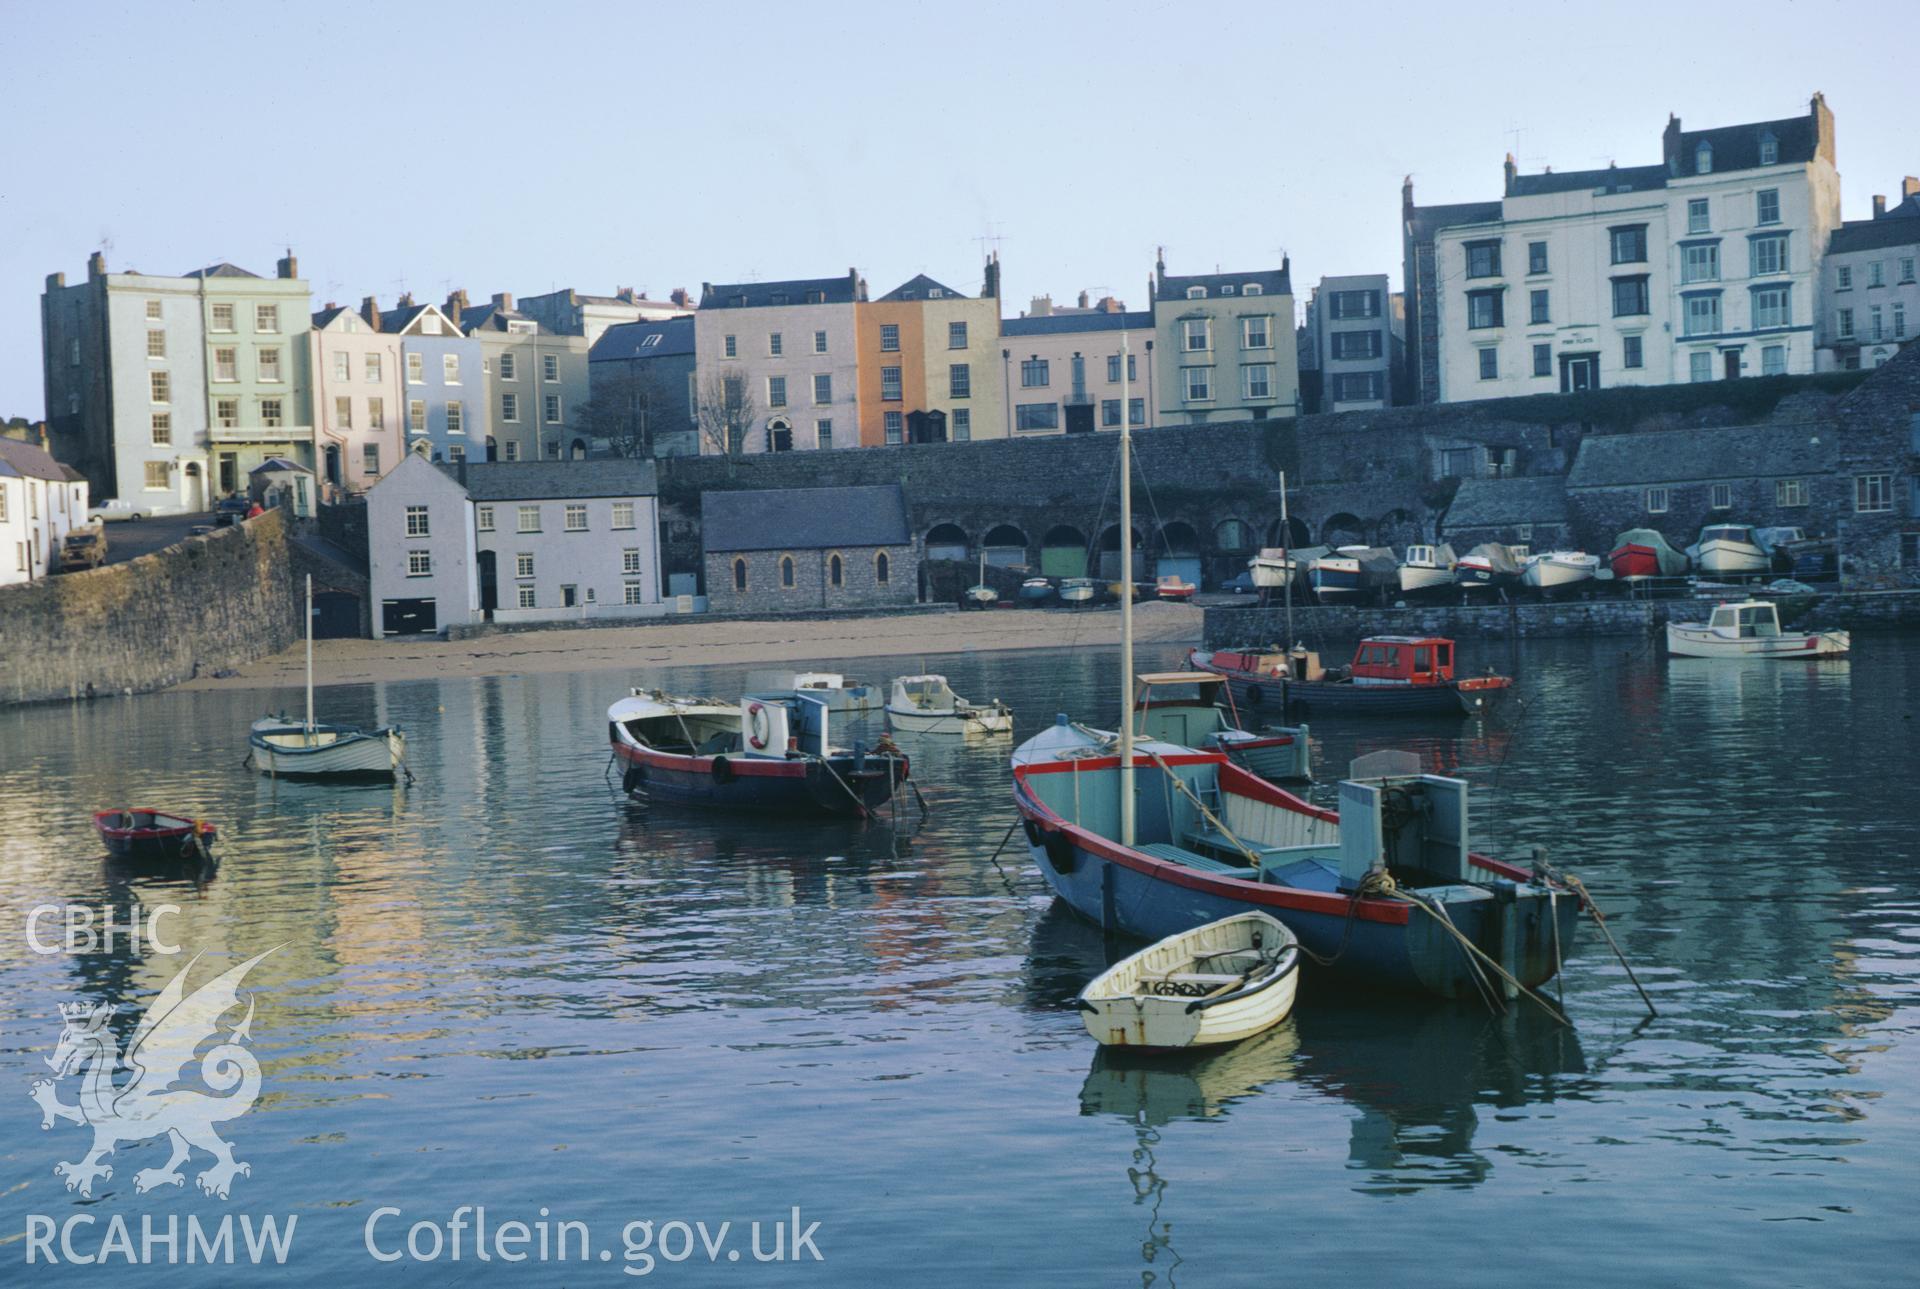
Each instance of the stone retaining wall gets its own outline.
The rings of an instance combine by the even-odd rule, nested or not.
[[[282,513],[276,510],[239,525],[187,540],[125,563],[0,589],[0,705],[160,689],[202,673],[235,667],[286,648],[300,638],[299,612],[290,590],[290,548]]]

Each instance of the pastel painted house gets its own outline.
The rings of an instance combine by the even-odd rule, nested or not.
[[[391,310],[380,313],[381,331],[400,340],[402,427],[406,451],[449,463],[484,459],[489,423],[483,349],[477,340],[465,336],[437,305],[415,304],[408,294]]]
[[[332,304],[312,315],[309,339],[315,396],[316,462],[321,480],[335,488],[362,492],[399,462],[405,449],[401,429],[403,410],[400,383],[403,362],[401,337],[380,331],[381,318],[370,297],[359,312]]]

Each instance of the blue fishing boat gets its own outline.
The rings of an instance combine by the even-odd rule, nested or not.
[[[1034,865],[1058,896],[1079,914],[1110,931],[1155,940],[1240,912],[1263,911],[1285,923],[1310,953],[1312,970],[1358,985],[1453,998],[1491,994],[1511,998],[1552,978],[1572,947],[1582,901],[1557,881],[1469,850],[1465,782],[1418,772],[1418,760],[1398,752],[1363,758],[1340,787],[1340,812],[1315,807],[1231,763],[1225,755],[1142,742],[1135,747],[1133,819],[1124,819],[1121,756],[1014,758],[1015,798]]]

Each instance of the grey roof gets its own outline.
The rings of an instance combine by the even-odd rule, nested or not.
[[[1449,531],[1474,527],[1494,527],[1511,524],[1566,523],[1565,481],[1559,476],[1529,476],[1503,479],[1472,478],[1463,481],[1446,513],[1444,526]]]
[[[398,333],[402,331],[430,308],[430,304],[401,305],[393,309],[380,311],[380,331],[387,333]]]
[[[1002,320],[1001,333],[1003,337],[1129,330],[1154,331],[1153,314],[1146,312],[1117,313],[1083,312],[1075,311],[1062,314]]]
[[[654,358],[692,355],[695,351],[695,323],[691,315],[664,320],[624,323],[608,327],[590,349],[589,361],[617,361],[638,358]],[[649,337],[659,337],[653,344],[646,344]]]
[[[461,331],[469,335],[479,331],[507,332],[509,322],[529,324],[535,330],[530,334],[549,335],[556,334],[531,316],[516,309],[502,309],[489,302],[463,308],[459,325]]]
[[[314,473],[306,467],[288,458],[275,456],[267,458],[248,472],[250,475],[263,473],[288,472]]]
[[[0,462],[9,465],[18,476],[51,480],[65,480],[82,476],[70,475],[65,467],[38,445],[0,435]]]
[[[1910,246],[1920,243],[1920,196],[1910,196],[1882,215],[1870,220],[1845,222],[1831,234],[1827,253],[1834,254],[1879,249],[1895,246]]]
[[[1600,189],[1609,192],[1633,192],[1661,189],[1666,186],[1668,176],[1664,165],[1624,167],[1613,166],[1597,170],[1555,172],[1549,171],[1536,175],[1516,175],[1512,187],[1512,196],[1526,196]]]
[[[600,497],[632,497],[657,495],[657,473],[653,461],[622,458],[607,459],[516,462],[440,463],[439,469],[463,484],[470,498],[476,501],[505,501]]]
[[[1182,300],[1190,287],[1198,286],[1207,288],[1209,298],[1222,294],[1220,288],[1233,285],[1236,295],[1243,284],[1258,283],[1266,295],[1291,295],[1290,265],[1284,261],[1280,269],[1238,273],[1220,273],[1196,275],[1165,275],[1159,279],[1156,300]]]
[[[904,496],[899,485],[707,492],[702,495],[703,547],[709,552],[903,545],[910,541]]]
[[[1827,473],[1832,467],[1834,437],[1831,425],[1789,424],[1676,430],[1631,434],[1587,436],[1582,442],[1566,481],[1569,488],[1613,487],[1748,478],[1783,477]]]
[[[190,272],[183,276],[191,278],[204,278],[217,277],[258,279],[259,275],[243,269],[228,262],[220,263]]]
[[[1482,223],[1498,220],[1504,215],[1501,201],[1487,201],[1414,207],[1409,223],[1411,237],[1418,242],[1430,241],[1440,229],[1457,225]]]
[[[311,314],[311,324],[313,329],[318,330],[324,328],[343,314],[356,312],[351,307],[334,305]]]
[[[1671,159],[1672,173],[1683,177],[1696,174],[1698,144],[1708,142],[1712,149],[1712,173],[1761,167],[1760,150],[1763,135],[1771,131],[1777,143],[1778,164],[1806,163],[1814,158],[1818,144],[1817,130],[1812,115],[1695,131],[1679,131],[1677,153]]]
[[[716,308],[764,307],[775,305],[814,303],[837,304],[852,303],[856,299],[854,279],[850,274],[840,277],[731,284],[704,284],[699,306],[703,309]]]
[[[945,298],[966,299],[966,295],[924,274],[919,274],[882,297],[882,301],[919,300],[930,298],[930,292],[937,291]]]

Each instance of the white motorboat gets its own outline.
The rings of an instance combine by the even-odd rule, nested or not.
[[[879,686],[851,680],[839,673],[756,670],[749,673],[746,688],[750,693],[788,693],[803,694],[823,700],[830,711],[864,713],[884,706],[884,696]]]
[[[1770,560],[1759,545],[1752,526],[1736,524],[1721,524],[1704,527],[1697,542],[1686,551],[1699,572],[1709,577],[1735,576],[1766,573],[1770,567]]]
[[[1579,583],[1592,580],[1600,569],[1600,557],[1584,552],[1563,550],[1546,552],[1529,556],[1522,571],[1522,582],[1531,589],[1549,593],[1565,589]]]
[[[1248,566],[1254,587],[1264,589],[1278,589],[1286,586],[1294,571],[1294,560],[1285,548],[1264,548],[1248,560]]]
[[[1453,590],[1457,559],[1450,544],[1434,545],[1412,545],[1407,548],[1398,571],[1399,590],[1403,595],[1412,596]]]
[[[292,720],[282,714],[253,721],[249,731],[249,757],[255,769],[273,776],[308,778],[394,778],[403,772],[404,734],[397,726],[366,730],[344,725],[316,722],[314,715],[312,649],[312,578],[306,578],[306,719]]]
[[[1850,633],[1843,630],[1781,633],[1776,603],[1762,600],[1748,600],[1717,605],[1707,623],[1667,623],[1667,652],[1673,656],[1703,658],[1815,658],[1843,656],[1850,651]]]
[[[1081,606],[1092,603],[1097,596],[1097,584],[1092,578],[1066,578],[1061,581],[1058,593],[1058,597],[1062,604]]]
[[[1295,935],[1281,922],[1262,912],[1243,912],[1172,935],[1114,965],[1087,985],[1076,1000],[1087,1030],[1101,1045],[1153,1049],[1180,1049],[1236,1042],[1269,1029],[1289,1016],[1297,994],[1299,949]]]
[[[1012,730],[1012,712],[998,700],[982,705],[971,703],[953,692],[944,676],[930,673],[895,678],[886,708],[889,723],[895,731],[963,735],[981,734],[986,735],[1010,734]]]

